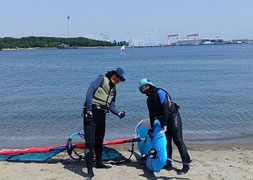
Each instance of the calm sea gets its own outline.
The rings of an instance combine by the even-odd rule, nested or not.
[[[253,142],[253,45],[220,45],[218,46],[191,46],[144,48],[127,48],[123,54],[116,48],[100,49],[34,50],[0,51],[0,147],[12,147],[59,144],[65,144],[67,138],[73,131],[82,131],[82,108],[88,86],[97,76],[119,66],[125,69],[127,81],[117,85],[117,95],[116,104],[118,109],[128,111],[125,119],[119,119],[110,113],[107,117],[106,140],[127,137],[134,137],[134,130],[137,123],[141,120],[148,117],[148,111],[146,105],[146,97],[138,91],[139,79],[148,78],[157,86],[166,89],[171,95],[174,101],[181,106],[180,110],[183,122],[183,128],[184,138],[187,143],[245,143]]]

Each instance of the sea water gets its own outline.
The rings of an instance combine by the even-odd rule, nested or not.
[[[107,114],[105,140],[128,137],[134,137],[136,124],[143,119],[148,118],[148,113],[145,95],[140,93],[138,89],[138,84],[141,78],[149,78],[157,87],[161,87],[167,90],[173,99],[180,107],[180,111],[183,123],[183,130],[184,138],[187,143],[246,143],[253,142],[253,45],[211,45],[209,46],[186,46],[139,48],[128,48],[122,53],[119,48],[76,49],[27,50],[5,51],[0,52],[0,147],[12,147],[63,144],[71,133],[77,131],[83,131],[82,115],[82,109],[88,86],[98,75],[102,75],[116,67],[122,67],[125,71],[127,80],[117,85],[116,105],[118,109],[127,111],[125,118],[119,119],[111,113]]]

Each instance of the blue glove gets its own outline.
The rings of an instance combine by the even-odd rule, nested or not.
[[[122,111],[118,113],[118,117],[121,119],[125,116],[126,112],[127,111]]]

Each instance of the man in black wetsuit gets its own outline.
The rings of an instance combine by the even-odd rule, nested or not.
[[[149,116],[151,124],[151,130],[152,130],[155,119],[159,120],[163,128],[163,132],[165,132],[167,140],[167,157],[170,158],[172,157],[172,138],[179,151],[181,158],[184,163],[190,163],[191,161],[189,154],[188,154],[186,145],[184,144],[182,130],[182,123],[180,115],[178,110],[179,106],[173,102],[169,94],[164,90],[160,88],[156,88],[150,80],[146,79],[141,79],[139,86],[139,91],[147,95],[147,104],[149,112]],[[182,174],[187,173],[189,169],[189,165],[183,165],[183,168],[177,174]],[[171,161],[167,161],[167,162],[164,168],[167,169],[172,169]]]
[[[84,128],[85,140],[87,147],[86,154],[85,158],[88,171],[88,179],[90,179],[94,176],[93,167],[93,158],[95,152],[96,158],[96,168],[109,168],[109,166],[104,165],[102,162],[102,151],[103,141],[105,133],[105,127],[106,113],[109,111],[116,115],[121,119],[125,116],[125,111],[118,111],[115,106],[116,90],[116,84],[120,83],[121,81],[125,81],[125,71],[119,67],[111,71],[107,72],[105,76],[101,75],[91,83],[87,91],[83,114],[84,114]]]

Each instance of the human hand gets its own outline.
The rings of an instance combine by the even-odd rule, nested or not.
[[[124,117],[126,113],[126,111],[122,110],[124,111],[122,111],[118,113],[118,117],[121,119],[124,118]]]
[[[93,120],[93,116],[91,111],[87,111],[86,115],[85,116],[85,124],[90,124]]]
[[[160,131],[159,134],[164,133],[167,131],[167,126],[165,126],[164,125],[163,130]]]
[[[167,132],[164,130],[162,130],[158,133],[161,134]]]
[[[148,133],[147,133],[150,138],[153,138],[152,134],[154,131],[154,129],[152,128],[148,130]]]

